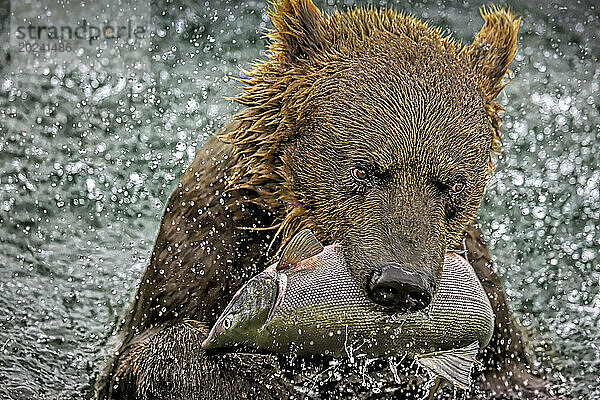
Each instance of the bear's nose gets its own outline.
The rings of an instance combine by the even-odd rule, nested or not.
[[[435,285],[433,279],[430,274],[424,271],[415,271],[405,268],[400,264],[394,262],[390,262],[383,265],[382,269],[373,273],[370,278],[367,285],[367,294],[372,301],[395,311],[402,311],[415,312],[424,309],[431,303],[435,289]]]

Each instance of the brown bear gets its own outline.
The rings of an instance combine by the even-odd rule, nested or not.
[[[492,154],[500,149],[500,107],[493,101],[505,85],[503,81],[515,52],[519,20],[507,11],[495,8],[482,13],[486,23],[471,44],[464,46],[414,18],[389,10],[357,9],[325,16],[308,0],[278,0],[269,15],[273,24],[267,60],[254,66],[245,80],[243,92],[237,99],[244,109],[200,150],[168,201],[152,256],[133,303],[124,318],[118,334],[119,346],[102,371],[97,384],[99,398],[182,399],[298,398],[297,383],[286,374],[286,359],[276,355],[207,353],[200,348],[209,327],[244,281],[266,267],[276,251],[299,229],[310,227],[324,244],[339,243],[345,248],[346,264],[373,302],[394,312],[409,312],[426,307],[436,292],[445,251],[465,245],[496,311],[496,329],[476,384],[482,397],[516,398],[543,397],[548,385],[528,373],[526,354],[478,229],[468,226],[480,204],[492,165]],[[358,394],[342,380],[326,397],[355,398]],[[390,381],[390,392],[403,398],[403,384]],[[303,366],[327,362],[316,357]],[[408,274],[418,275],[420,284],[406,278]],[[366,391],[359,398],[369,398],[377,393]]]

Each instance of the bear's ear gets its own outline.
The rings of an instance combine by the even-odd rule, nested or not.
[[[480,11],[485,23],[471,44],[464,48],[471,66],[478,80],[481,90],[492,101],[506,85],[503,80],[508,71],[508,67],[514,56],[516,51],[517,35],[520,19],[515,17],[509,10],[493,7],[489,9],[482,8]]]
[[[278,56],[282,56],[286,62],[292,63],[297,61],[310,59],[324,50],[329,38],[327,34],[327,20],[311,0],[277,0],[273,5],[272,9],[268,12],[274,28],[268,36],[272,39],[271,50]]]

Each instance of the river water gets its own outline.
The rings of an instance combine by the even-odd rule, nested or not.
[[[132,17],[147,28],[145,37],[137,46],[117,40],[98,40],[91,45],[74,42],[70,56],[18,54],[18,43],[5,38],[22,16],[51,18],[60,13],[45,5],[51,1],[3,2],[0,13],[3,38],[0,53],[0,399],[90,399],[93,381],[104,354],[104,347],[147,264],[165,202],[197,149],[237,108],[224,97],[236,94],[234,77],[264,54],[262,33],[268,22],[263,1],[167,1],[134,7],[130,4],[89,13],[89,21]],[[592,2],[514,2],[511,7],[523,17],[512,82],[499,97],[504,109],[504,148],[480,212],[480,219],[515,314],[529,334],[537,369],[554,379],[576,399],[600,398],[600,231],[600,157],[599,126],[600,120],[599,7]],[[396,3],[382,1],[364,3],[403,9],[440,26],[466,43],[480,29],[479,2],[412,1]],[[316,2],[327,11],[356,4],[352,1]]]

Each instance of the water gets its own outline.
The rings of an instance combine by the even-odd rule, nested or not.
[[[165,203],[186,166],[205,139],[235,111],[236,106],[223,98],[236,94],[233,78],[263,53],[262,29],[268,26],[264,2],[186,1],[153,4],[140,12],[150,18],[151,37],[141,47],[122,53],[112,41],[105,41],[101,56],[85,47],[75,63],[42,56],[36,66],[27,66],[28,58],[16,57],[14,47],[3,39],[0,52],[0,398],[90,398],[97,368],[104,356],[104,346],[146,266]],[[600,10],[590,2],[553,4],[539,1],[512,6],[523,17],[512,83],[499,98],[506,111],[504,122],[504,151],[482,205],[481,221],[516,316],[529,333],[537,367],[559,381],[575,398],[600,398],[600,276],[599,259],[600,181],[599,100]],[[452,3],[408,1],[393,7],[414,13],[447,30],[466,43],[482,25],[474,0]],[[10,27],[7,1],[0,9],[4,33]],[[125,6],[115,12],[125,18],[133,12]],[[46,14],[42,6],[31,5],[33,14]],[[330,12],[335,4],[317,3]],[[355,1],[337,3],[341,9]]]

